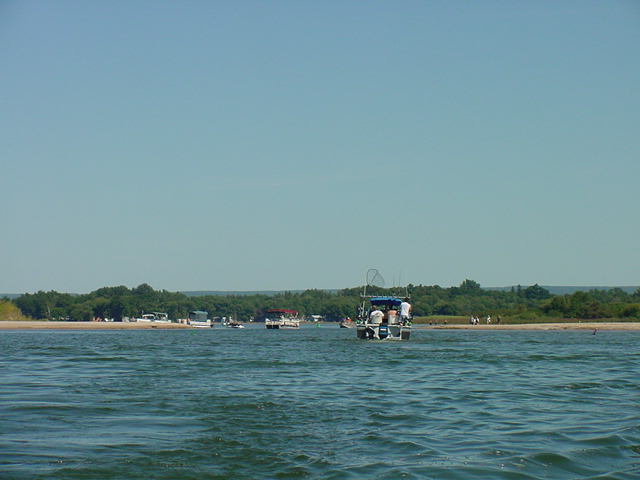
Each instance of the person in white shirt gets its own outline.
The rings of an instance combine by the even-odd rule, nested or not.
[[[372,310],[369,316],[369,323],[376,324],[382,324],[382,319],[383,321],[384,314],[377,306],[373,306]]]
[[[411,316],[411,310],[412,308],[408,298],[404,298],[404,299],[400,306],[400,314],[402,322],[402,323],[406,323],[410,318]]]

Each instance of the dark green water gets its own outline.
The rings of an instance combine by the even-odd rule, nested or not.
[[[298,331],[275,331],[262,328],[164,331],[0,331],[0,479],[589,479],[640,479],[640,334],[625,332],[538,332],[414,331],[411,342],[373,343],[356,340],[353,329],[303,327]]]

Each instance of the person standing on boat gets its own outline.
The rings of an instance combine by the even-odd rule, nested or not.
[[[384,316],[384,314],[378,307],[374,305],[371,312],[369,316],[369,323],[376,324],[381,324]]]
[[[400,314],[402,323],[405,324],[409,321],[411,314],[412,307],[410,303],[409,302],[409,298],[405,297],[403,301],[400,305]]]
[[[389,324],[396,324],[397,322],[397,315],[398,313],[396,309],[392,306],[387,310],[386,316]]]

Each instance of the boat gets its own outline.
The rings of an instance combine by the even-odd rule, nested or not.
[[[213,328],[214,326],[211,320],[207,318],[208,316],[208,311],[190,311],[188,319],[188,325],[195,328]]]
[[[342,328],[354,328],[356,325],[354,321],[350,318],[348,317],[346,318],[340,322],[339,327]]]
[[[168,314],[163,312],[154,312],[146,314],[142,314],[141,317],[135,318],[135,322],[171,323],[173,322],[168,318]]]
[[[356,333],[358,339],[385,341],[409,340],[411,332],[411,317],[401,318],[399,314],[404,298],[408,298],[408,294],[403,297],[395,296],[381,296],[367,295],[367,286],[377,285],[373,281],[385,282],[376,269],[370,269],[367,273],[367,279],[361,296],[362,302],[358,309],[358,314],[356,320]],[[371,315],[373,311],[379,311],[375,314]]]
[[[236,320],[233,320],[230,316],[229,318],[224,320],[223,325],[228,328],[244,329],[245,327],[244,325]]]
[[[369,308],[361,308],[362,314],[356,322],[357,338],[371,340],[409,340],[411,331],[411,324],[410,320],[402,320],[397,313],[393,314],[387,313],[399,310],[402,302],[402,298],[393,296],[373,296],[368,298],[369,304]],[[381,322],[371,322],[370,313],[375,309],[381,309]]]
[[[265,327],[268,329],[298,329],[300,325],[299,319],[297,318],[298,312],[294,310],[282,309],[269,309],[265,318]]]
[[[228,328],[244,329],[245,327],[244,325],[238,322],[232,321],[234,322],[230,322],[224,326],[226,326]]]

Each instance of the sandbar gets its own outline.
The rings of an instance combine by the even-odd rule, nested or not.
[[[135,330],[158,329],[177,329],[192,328],[186,325],[177,323],[127,322],[77,322],[55,321],[0,321],[0,330],[21,330],[44,329],[93,330]]]
[[[456,324],[448,325],[421,325],[417,328],[436,329],[478,330],[490,331],[493,330],[527,330],[531,331],[552,330],[610,330],[633,331],[640,331],[640,322],[573,322],[571,323],[543,323],[484,325]]]

